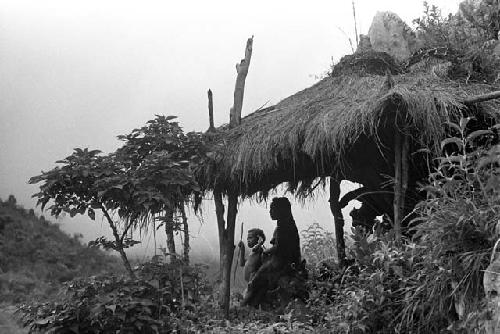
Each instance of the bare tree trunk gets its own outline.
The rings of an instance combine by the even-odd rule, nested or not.
[[[176,252],[174,236],[174,216],[173,218],[174,213],[173,210],[169,209],[166,211],[165,218],[165,231],[167,239],[166,241],[167,245],[167,248],[170,255],[170,262],[172,263],[176,261]]]
[[[189,264],[189,258],[190,244],[189,231],[188,220],[186,215],[184,206],[182,206],[180,210],[181,210],[183,229],[183,233],[184,237],[183,244],[183,260],[186,265]]]
[[[339,266],[344,267],[346,263],[345,243],[344,236],[344,222],[343,215],[341,210],[342,208],[339,202],[340,194],[340,181],[337,180],[331,177],[330,180],[330,197],[329,201],[330,205],[330,209],[334,217],[335,228],[336,246],[338,260]]]

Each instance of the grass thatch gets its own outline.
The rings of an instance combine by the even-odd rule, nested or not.
[[[436,150],[445,133],[444,122],[458,119],[467,108],[460,102],[468,97],[494,90],[492,86],[477,84],[462,84],[428,74],[415,73],[396,76],[392,78],[394,85],[389,84],[388,77],[377,75],[365,75],[352,74],[324,78],[314,85],[287,98],[272,107],[257,111],[243,118],[240,126],[230,129],[224,127],[218,128],[218,137],[223,143],[220,147],[215,162],[204,170],[200,179],[207,189],[219,188],[223,191],[236,188],[242,196],[247,196],[274,188],[278,184],[286,181],[294,183],[301,181],[309,182],[315,178],[339,173],[349,180],[349,166],[356,163],[358,158],[352,150],[357,142],[376,142],[379,152],[385,143],[379,138],[385,134],[388,138],[396,129],[396,124],[403,125],[418,146]],[[481,103],[481,113],[499,115],[500,103],[496,101]],[[377,152],[372,152],[376,160],[384,157]]]

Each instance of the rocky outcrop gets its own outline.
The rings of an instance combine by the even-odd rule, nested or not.
[[[411,29],[398,15],[391,12],[377,12],[370,27],[368,34],[371,46],[374,50],[388,53],[396,59],[401,62],[405,60],[418,48],[416,38],[414,33]]]

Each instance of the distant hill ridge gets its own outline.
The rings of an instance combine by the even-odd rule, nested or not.
[[[80,234],[72,237],[60,230],[58,225],[46,220],[43,216],[37,217],[33,209],[27,210],[17,205],[15,197],[11,194],[6,202],[0,200],[0,300],[4,301],[17,302],[45,298],[55,294],[60,290],[61,283],[77,277],[94,275],[107,271],[121,271],[121,267],[115,256],[108,255],[97,249],[88,248],[80,242]]]

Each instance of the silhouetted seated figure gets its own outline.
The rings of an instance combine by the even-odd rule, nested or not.
[[[273,238],[271,241],[272,247],[264,251],[262,255],[263,263],[249,282],[245,296],[242,305],[246,305],[257,306],[263,303],[268,297],[271,290],[280,290],[278,293],[280,298],[289,300],[294,297],[300,297],[305,298],[307,293],[304,285],[307,272],[305,269],[305,262],[301,262],[300,245],[300,241],[297,228],[291,212],[291,205],[287,198],[274,198],[270,207],[270,215],[272,219],[277,221],[277,226],[273,234]]]
[[[244,267],[244,277],[246,282],[249,282],[253,277],[257,270],[261,267],[262,263],[262,254],[264,249],[263,244],[266,240],[264,232],[261,229],[255,228],[249,230],[247,236],[247,245],[250,249],[250,253],[247,260],[245,257],[245,247],[242,241],[239,242],[238,247],[240,248],[240,252],[239,265]]]

